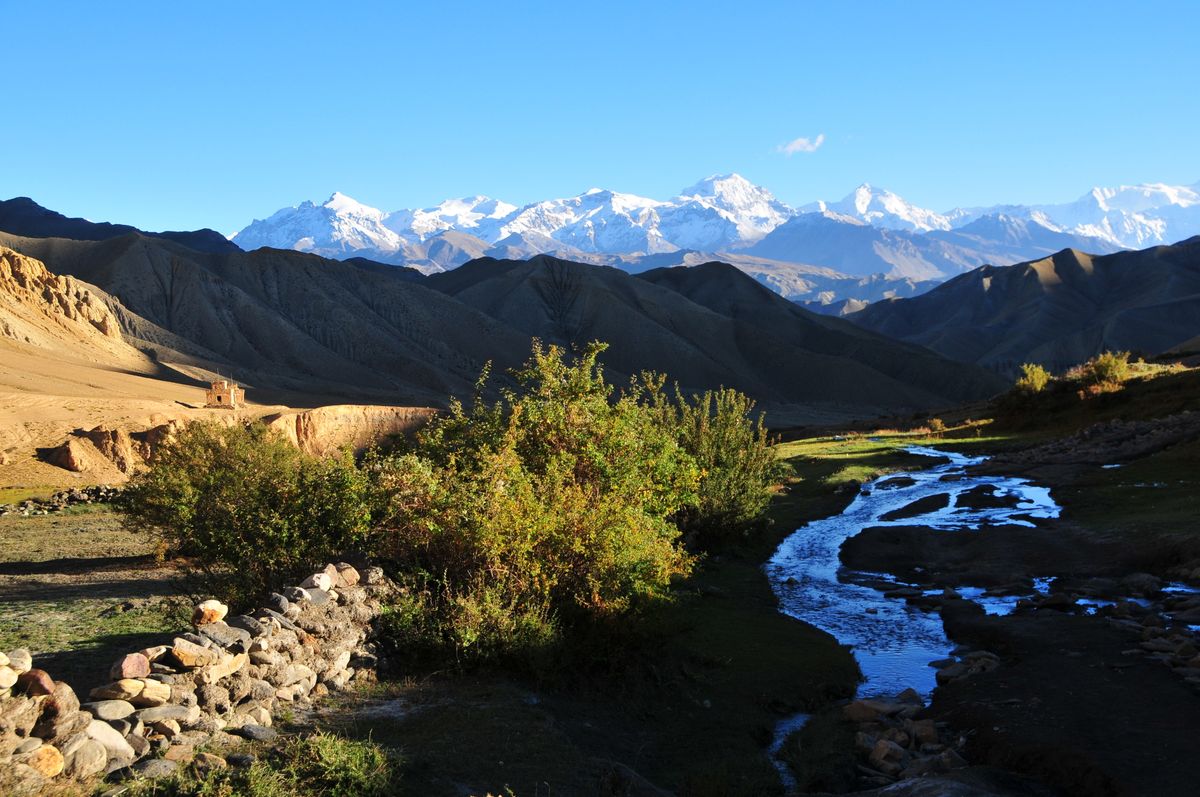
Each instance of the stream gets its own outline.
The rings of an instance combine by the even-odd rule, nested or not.
[[[887,574],[856,572],[843,567],[838,556],[842,543],[865,528],[879,526],[922,526],[950,533],[968,533],[985,525],[1034,525],[1034,519],[1058,518],[1060,510],[1047,488],[1018,477],[967,474],[967,468],[987,459],[914,445],[906,452],[941,460],[926,470],[887,474],[864,485],[848,507],[840,514],[806,524],[784,540],[764,568],[784,613],[827,632],[852,649],[865,680],[859,689],[859,697],[891,696],[911,687],[927,699],[937,683],[931,662],[948,657],[954,646],[946,636],[939,612],[924,612],[902,600],[885,597],[885,591],[910,586]],[[1020,596],[992,596],[968,586],[956,590],[994,615],[1011,612]],[[799,714],[781,722],[776,729],[773,758],[789,734],[802,727],[808,716]],[[1039,578],[1033,588],[1044,593],[1047,583]],[[924,498],[923,505],[909,507]]]

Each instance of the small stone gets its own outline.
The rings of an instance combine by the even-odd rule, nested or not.
[[[19,674],[32,669],[32,655],[27,648],[19,648],[7,653],[8,661],[7,665]]]
[[[211,684],[238,671],[248,663],[248,656],[244,653],[233,654],[225,653],[221,657],[218,662],[201,670],[200,677],[202,683]]]
[[[110,760],[115,759],[128,761],[135,757],[133,748],[117,731],[105,722],[100,720],[93,720],[86,729],[86,735],[103,746]]]
[[[206,752],[201,752],[196,755],[192,762],[193,767],[199,774],[203,775],[209,772],[221,769],[225,769],[228,765],[225,759],[217,755]]]
[[[123,700],[102,700],[85,704],[81,707],[98,719],[108,721],[121,720],[134,714],[136,708],[130,703]]]
[[[339,586],[350,587],[357,585],[360,580],[360,576],[357,570],[351,565],[344,562],[340,562],[335,565],[338,574]]]
[[[0,665],[0,690],[12,688],[16,683],[19,673],[7,665]]]
[[[139,762],[132,767],[133,771],[146,778],[152,779],[156,779],[168,777],[174,774],[179,768],[179,763],[163,758],[152,758]]]
[[[40,793],[46,784],[46,780],[37,770],[23,763],[14,763],[5,768],[4,775],[4,785],[12,797],[32,797]]]
[[[194,749],[190,746],[178,744],[174,744],[166,750],[163,756],[164,759],[181,763],[190,763],[195,756]]]
[[[228,613],[228,607],[219,601],[215,600],[206,600],[197,605],[194,611],[192,621],[193,625],[200,627],[209,623],[217,622],[223,620]]]
[[[325,572],[320,572],[310,576],[298,586],[303,589],[315,589],[327,592],[333,587],[333,581],[329,574]]]
[[[238,728],[231,731],[234,734],[253,741],[269,743],[278,737],[278,732],[272,728],[253,723],[247,723]]]
[[[41,745],[31,752],[26,754],[21,758],[21,762],[31,767],[44,777],[48,779],[56,777],[63,771],[65,763],[62,753],[55,747],[48,745]]]
[[[40,738],[32,737],[24,740],[13,750],[12,755],[16,756],[25,754],[33,751],[40,747],[43,743]]]
[[[313,605],[320,606],[330,602],[334,599],[333,593],[324,590],[314,589],[308,589],[309,599]]]
[[[254,639],[265,636],[268,629],[263,623],[247,615],[239,615],[232,618],[228,621],[228,625],[233,628],[242,630],[248,633]]]
[[[217,621],[200,627],[199,631],[202,636],[212,641],[216,646],[229,649],[236,647],[244,652],[248,648],[252,638],[249,632],[240,628],[232,627],[221,621]]]
[[[125,737],[130,746],[134,750],[135,758],[139,759],[150,753],[151,746],[147,739],[142,734],[130,734]]]
[[[369,566],[362,573],[362,583],[370,586],[380,584],[386,579],[383,570],[377,566]]]
[[[149,662],[153,663],[159,659],[172,649],[171,647],[166,645],[160,645],[148,648],[138,652],[142,655],[146,657]]]
[[[143,709],[137,712],[138,718],[148,725],[165,720],[185,720],[191,715],[192,707],[177,705],[165,705]]]
[[[281,614],[287,611],[290,605],[288,599],[280,593],[272,593],[265,602],[265,606],[273,611]]]
[[[168,702],[171,696],[171,685],[155,680],[147,679],[141,682],[143,687],[138,694],[129,699],[132,704],[140,708],[159,706]]]
[[[83,779],[104,770],[108,760],[108,755],[104,747],[99,742],[84,736],[77,738],[63,749],[64,765],[64,772],[68,778],[77,779]]]
[[[165,719],[151,723],[152,730],[168,739],[172,739],[179,735],[182,731],[181,725],[177,720],[171,719]]]
[[[48,673],[40,669],[30,669],[19,674],[13,690],[32,696],[54,694],[54,682]]]
[[[307,602],[311,600],[311,596],[306,589],[299,587],[292,587],[285,590],[285,595],[291,603]]]
[[[97,700],[130,700],[141,694],[145,688],[145,682],[135,678],[125,678],[110,684],[93,689],[90,693],[90,697]]]
[[[175,639],[172,649],[172,655],[183,668],[193,668],[202,667],[213,663],[218,657],[217,652],[180,637]]]
[[[115,663],[111,668],[109,677],[113,680],[144,678],[150,674],[150,659],[141,653],[130,653]]]

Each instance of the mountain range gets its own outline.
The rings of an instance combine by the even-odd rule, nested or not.
[[[727,264],[703,264],[691,269],[656,268],[634,276],[619,269],[540,256],[527,260],[476,259],[460,268],[428,277],[366,260],[339,261],[282,249],[202,253],[167,239],[134,233],[101,241],[24,237],[1,233],[0,244],[44,264],[52,274],[76,280],[103,302],[119,325],[122,339],[177,378],[204,379],[213,374],[233,375],[261,395],[305,394],[331,400],[440,406],[451,396],[469,396],[483,364],[492,360],[501,387],[505,371],[527,358],[532,337],[572,347],[597,338],[612,344],[605,361],[616,383],[645,369],[668,373],[688,392],[725,385],[740,388],[756,398],[778,423],[802,423],[935,408],[993,394],[1003,383],[981,367],[956,363],[917,346],[895,342],[842,320],[805,311]]]
[[[431,208],[387,212],[361,204],[338,192],[321,204],[306,202],[255,221],[230,237],[244,250],[266,247],[304,251],[335,258],[358,256],[435,273],[482,255],[505,259],[544,254],[637,270],[639,262],[652,257],[659,266],[720,259],[741,267],[738,257],[756,258],[760,268],[748,272],[790,299],[825,302],[852,297],[824,284],[789,285],[787,278],[772,278],[763,261],[812,267],[842,280],[869,278],[937,282],[984,264],[1004,265],[1042,257],[1068,247],[1100,254],[1179,240],[1200,232],[1200,186],[1140,185],[1093,189],[1075,202],[1057,205],[1002,205],[937,212],[914,205],[894,193],[864,184],[838,202],[817,201],[794,209],[737,174],[710,176],[665,201],[595,188],[573,197],[540,201],[521,207],[483,196],[449,200]]]

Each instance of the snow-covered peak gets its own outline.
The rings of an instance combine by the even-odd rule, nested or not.
[[[448,230],[466,231],[485,239],[493,232],[499,221],[509,216],[517,210],[516,206],[485,196],[478,195],[446,200],[433,207],[419,210],[401,210],[388,214],[384,222],[387,227],[406,239],[416,241],[422,241],[429,237]]]
[[[712,175],[682,190],[675,203],[695,202],[722,212],[736,226],[738,237],[745,241],[752,241],[761,238],[793,215],[795,211],[780,201],[768,190],[751,182],[737,173],[732,173],[724,175]]]
[[[918,232],[928,232],[934,230],[947,230],[951,228],[951,219],[934,211],[919,207],[888,190],[876,188],[865,182],[839,202],[829,203],[813,203],[818,206],[806,206],[806,210],[829,210],[858,219],[874,226]]]
[[[363,204],[344,194],[335,191],[322,206],[340,215],[349,216],[358,216],[377,219],[382,219],[385,214],[380,210]]]

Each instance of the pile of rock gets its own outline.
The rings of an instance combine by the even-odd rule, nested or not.
[[[30,499],[14,504],[0,504],[0,516],[15,514],[23,516],[46,515],[60,512],[72,506],[83,504],[110,503],[122,493],[120,488],[103,485],[64,489],[45,499]]]
[[[965,738],[954,735],[946,724],[917,717],[926,706],[919,694],[910,688],[892,698],[875,698],[854,700],[843,708],[844,716],[856,725],[856,750],[859,756],[858,770],[863,786],[871,788],[888,785],[902,779],[927,777],[966,767],[967,763],[960,753],[966,742]]]
[[[112,666],[109,683],[94,690],[82,705],[70,686],[35,668],[27,649],[0,655],[0,793],[34,793],[49,780],[60,777],[81,779],[102,773],[166,775],[188,761],[204,766],[225,766],[225,761],[207,753],[197,762],[196,747],[213,741],[232,746],[244,739],[270,741],[273,712],[282,705],[301,705],[351,684],[374,679],[377,656],[369,637],[373,622],[394,587],[376,566],[362,571],[341,562],[309,577],[300,585],[271,596],[265,607],[245,615],[227,617],[228,608],[214,599],[197,605],[193,618],[194,631],[176,636],[171,642],[127,654]]]

